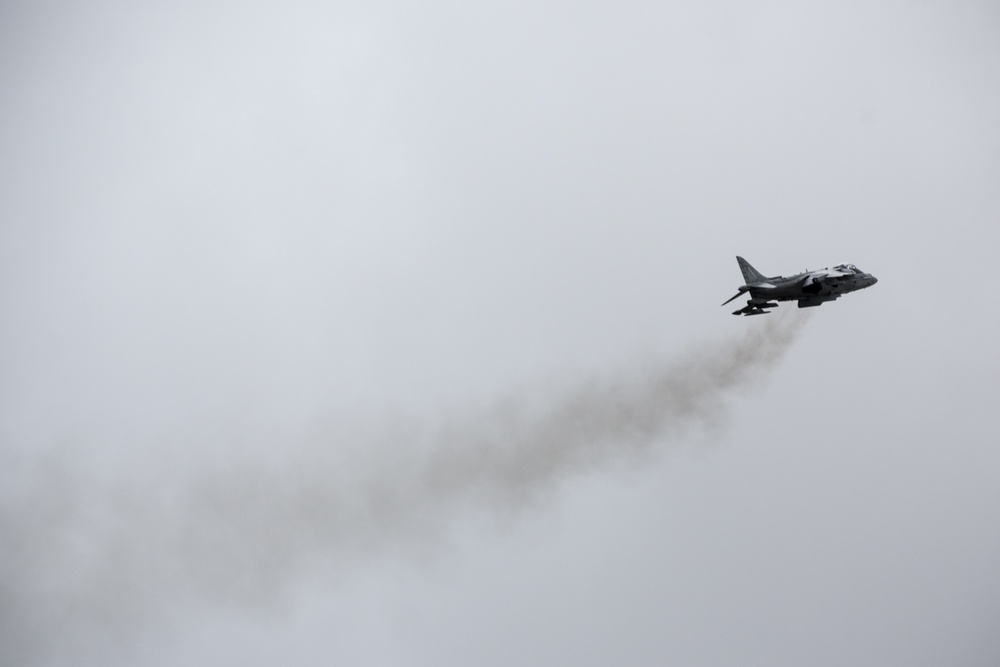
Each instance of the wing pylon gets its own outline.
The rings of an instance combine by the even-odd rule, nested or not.
[[[779,306],[777,302],[764,302],[749,300],[747,306],[733,312],[733,315],[742,315],[747,316],[769,314],[769,309]]]

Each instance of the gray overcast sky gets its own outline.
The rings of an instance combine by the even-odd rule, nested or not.
[[[1000,227],[1000,12],[995,2],[562,3],[292,2],[4,2],[0,20],[0,663],[32,665],[693,665],[985,665],[1000,662],[1000,326],[995,293]],[[770,275],[851,261],[880,278],[878,286],[815,310],[745,320],[718,306],[741,283],[735,253]],[[614,419],[664,409],[666,422],[637,436]],[[647,379],[687,378],[663,403]],[[760,338],[783,341],[764,359]]]

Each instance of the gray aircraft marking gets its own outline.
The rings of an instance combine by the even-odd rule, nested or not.
[[[750,297],[745,307],[735,311],[733,315],[754,315],[767,314],[769,309],[777,306],[779,301],[797,301],[800,308],[818,306],[825,302],[834,300],[846,293],[869,287],[877,282],[877,278],[860,270],[852,264],[841,264],[831,268],[804,272],[788,277],[779,276],[765,277],[750,265],[743,257],[737,256],[737,260],[743,275],[745,283],[734,296],[721,305],[725,305],[747,292]]]

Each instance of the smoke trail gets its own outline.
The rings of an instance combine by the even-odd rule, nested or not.
[[[333,436],[296,448],[279,467],[244,467],[203,475],[187,485],[141,490],[123,483],[110,488],[75,475],[68,465],[50,464],[37,470],[22,493],[7,493],[0,504],[0,602],[0,664],[31,664],[51,655],[98,653],[126,643],[150,621],[167,619],[174,609],[204,599],[240,606],[273,599],[291,579],[316,569],[346,567],[350,562],[445,531],[449,520],[470,506],[495,513],[521,509],[557,487],[559,480],[654,453],[694,428],[715,428],[725,417],[726,395],[776,366],[806,319],[799,313],[775,315],[737,340],[705,346],[675,363],[658,365],[621,377],[586,383],[542,409],[513,404],[459,420],[432,431],[424,424],[400,424],[377,437],[356,435],[352,446],[328,442]]]

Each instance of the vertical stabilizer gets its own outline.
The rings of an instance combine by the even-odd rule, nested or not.
[[[744,278],[745,284],[752,284],[766,281],[766,278],[747,262],[743,257],[737,256],[737,260]]]

